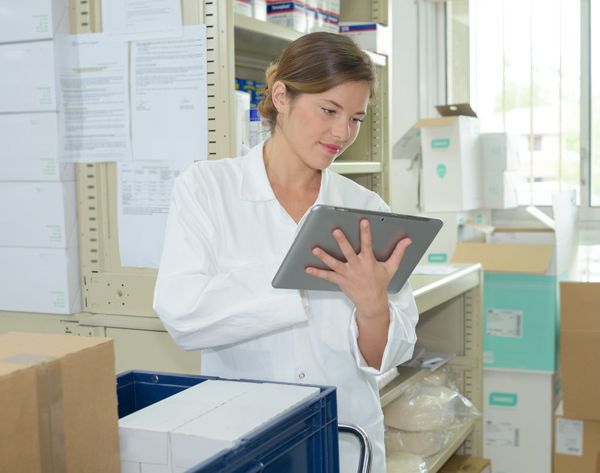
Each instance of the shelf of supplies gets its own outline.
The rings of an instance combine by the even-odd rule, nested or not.
[[[464,442],[474,429],[475,425],[479,420],[476,418],[461,424],[454,433],[454,434],[445,447],[439,452],[437,454],[427,458],[428,473],[436,473],[448,460]]]
[[[305,34],[293,29],[270,22],[257,19],[236,13],[234,14],[235,36],[235,45],[236,51],[241,52],[245,55],[278,57],[280,53],[286,46],[290,42]],[[365,51],[376,66],[385,66],[387,62],[386,56],[369,51]]]
[[[431,373],[431,370],[403,367],[398,367],[398,375],[380,390],[380,398],[381,406],[384,407],[396,399],[410,386],[423,379],[426,375]]]
[[[331,167],[332,170],[340,174],[364,174],[377,173],[382,172],[383,167],[382,163],[378,162],[368,161],[337,161],[332,164]]]

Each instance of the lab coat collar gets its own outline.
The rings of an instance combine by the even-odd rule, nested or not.
[[[247,155],[243,157],[242,168],[241,200],[245,201],[267,201],[276,200],[275,196],[269,181],[264,164],[263,155],[263,148],[264,142],[262,142],[250,149]],[[320,189],[315,204],[342,205],[342,199],[339,191],[333,183],[331,178],[332,171],[326,169],[322,172]]]

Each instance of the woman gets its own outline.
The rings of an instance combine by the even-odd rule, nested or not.
[[[340,262],[319,249],[314,252],[331,270],[306,269],[310,274],[336,283],[343,292],[304,291],[273,289],[270,283],[309,208],[316,203],[384,211],[389,209],[378,195],[327,169],[332,162],[355,140],[373,92],[375,77],[370,59],[350,39],[331,33],[310,33],[288,45],[278,62],[267,70],[265,97],[258,109],[270,126],[272,135],[242,158],[197,162],[176,179],[167,227],[164,249],[155,291],[154,308],[175,340],[186,350],[202,350],[202,372],[208,375],[337,386],[338,420],[359,425],[367,431],[373,447],[372,472],[385,472],[382,414],[375,376],[411,358],[418,315],[411,289],[407,284],[398,294],[388,295],[386,289],[410,241],[402,240],[386,262],[377,262],[372,254],[370,229],[366,220],[361,223],[361,251],[356,254],[339,229],[333,234],[348,262]],[[340,439],[341,472],[355,472],[359,455],[350,438]]]

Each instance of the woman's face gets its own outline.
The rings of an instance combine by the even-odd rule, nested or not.
[[[360,128],[361,121],[365,118],[370,92],[369,84],[364,81],[344,83],[318,94],[301,94],[293,100],[287,99],[283,101],[282,109],[278,109],[277,127],[275,132],[283,135],[292,151],[296,155],[310,168],[322,170],[328,167],[333,161],[338,156],[355,141]]]

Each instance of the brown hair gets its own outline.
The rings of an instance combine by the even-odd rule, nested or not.
[[[258,104],[258,110],[273,132],[276,122],[278,112],[272,101],[271,92],[273,84],[277,81],[283,82],[292,100],[301,94],[310,94],[324,92],[345,82],[366,81],[370,87],[370,98],[375,94],[375,77],[374,66],[367,54],[363,51],[349,38],[338,34],[325,32],[316,32],[302,36],[288,45],[276,63],[272,64],[266,71],[265,95],[262,101]]]

